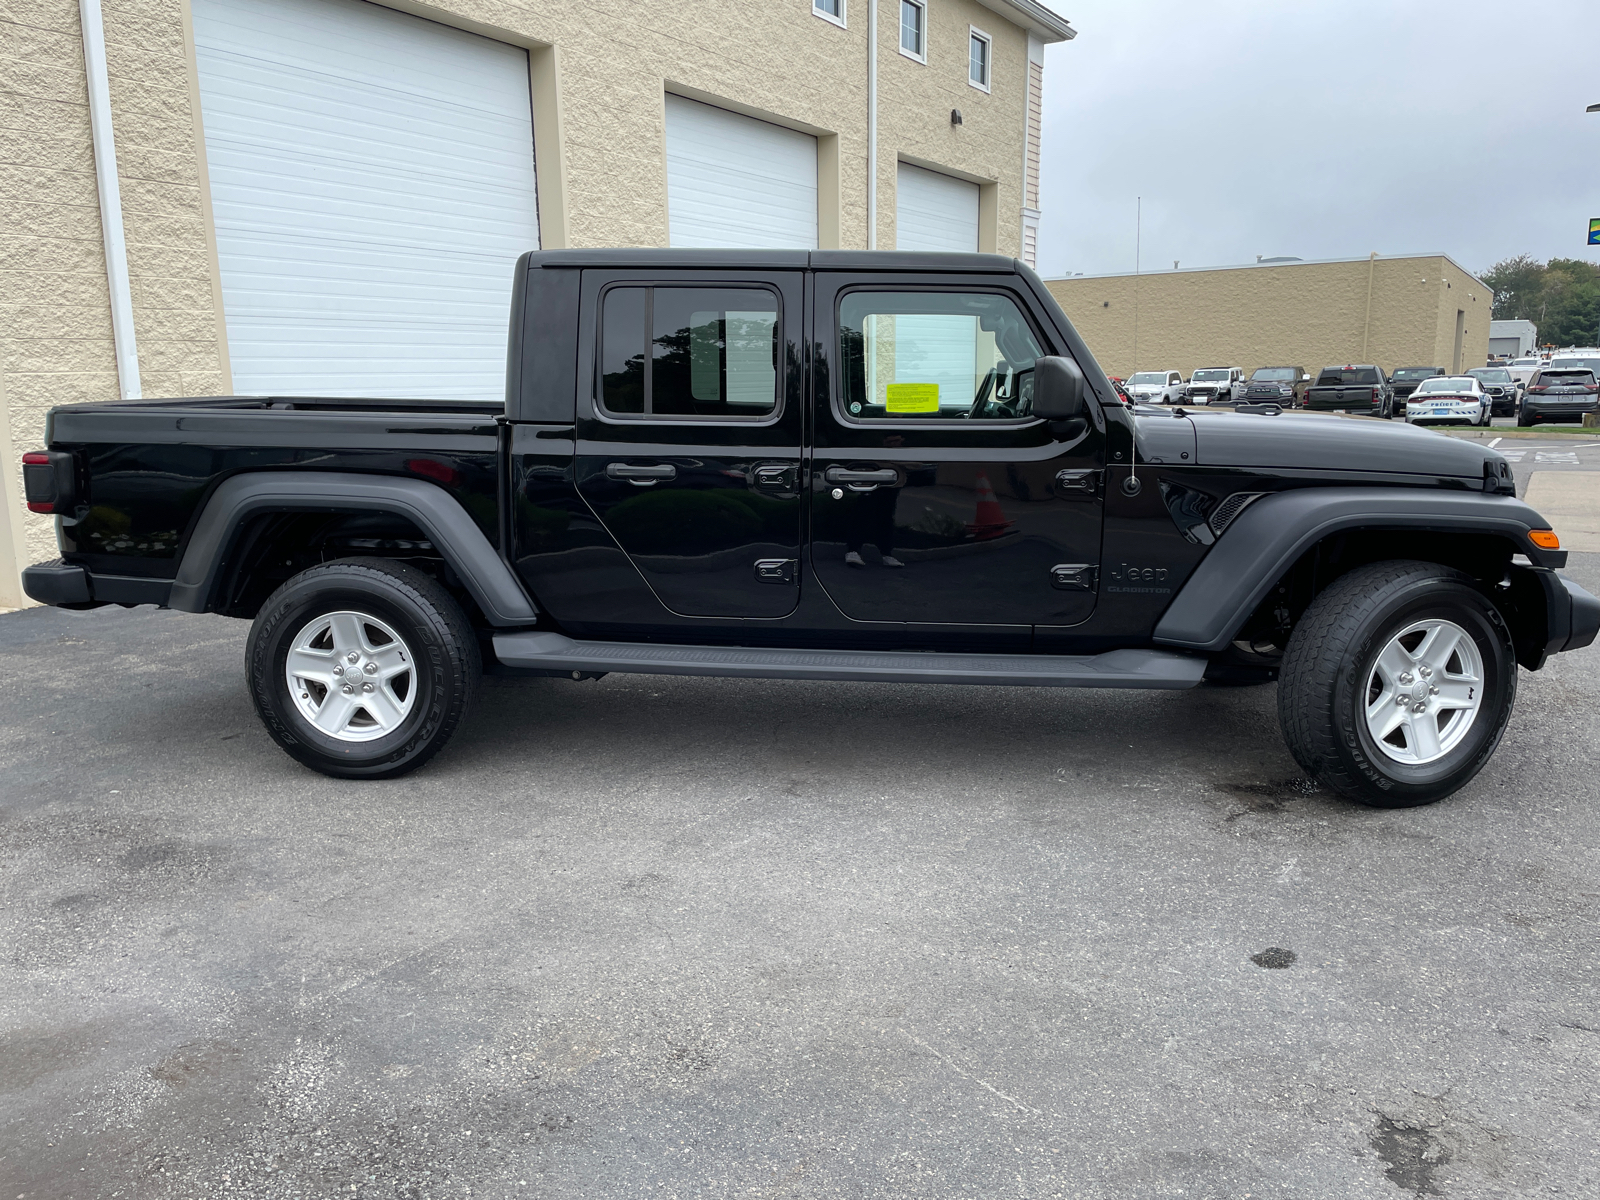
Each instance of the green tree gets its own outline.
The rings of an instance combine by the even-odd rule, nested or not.
[[[1527,255],[1519,255],[1498,262],[1480,276],[1495,294],[1492,315],[1494,319],[1531,319],[1524,310],[1529,299],[1537,296],[1545,274],[1545,265]]]
[[[1540,343],[1559,346],[1600,344],[1600,265],[1577,259],[1552,259],[1546,264],[1523,254],[1500,261],[1480,276],[1494,292],[1493,315],[1495,319],[1526,319],[1536,324]]]

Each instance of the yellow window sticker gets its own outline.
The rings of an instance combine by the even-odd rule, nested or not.
[[[886,409],[890,413],[937,413],[939,409],[939,385],[935,383],[897,383],[887,385]]]

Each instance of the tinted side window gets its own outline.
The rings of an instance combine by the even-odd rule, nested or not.
[[[605,292],[600,327],[600,405],[608,414],[625,417],[758,418],[772,414],[778,404],[779,308],[775,294],[763,288],[617,287]]]
[[[986,293],[928,292],[853,292],[840,300],[839,326],[842,373],[841,401],[847,414],[854,419],[1021,419],[1031,414],[1033,362],[1044,353],[1017,305],[1007,297]]]

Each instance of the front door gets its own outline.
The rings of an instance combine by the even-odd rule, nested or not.
[[[1102,523],[1103,434],[1088,421],[1048,422],[1031,417],[1033,363],[1054,349],[1028,315],[1027,305],[1007,288],[969,282],[883,284],[819,275],[815,293],[818,351],[829,359],[815,393],[815,445],[810,483],[812,568],[822,587],[846,616],[860,621],[1014,625],[1073,625],[1087,618],[1095,607]]]
[[[683,616],[780,618],[794,609],[799,597],[801,394],[798,347],[803,293],[799,271],[709,279],[704,272],[643,278],[616,272],[584,272],[584,312],[598,314],[594,321],[592,385],[579,397],[575,472],[579,493],[667,609]]]

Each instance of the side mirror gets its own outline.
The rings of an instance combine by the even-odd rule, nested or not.
[[[1049,420],[1067,420],[1081,415],[1084,403],[1085,379],[1076,363],[1064,357],[1046,356],[1035,360],[1032,415]]]

